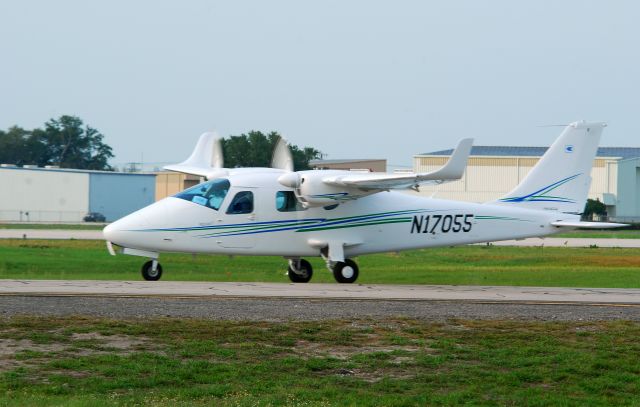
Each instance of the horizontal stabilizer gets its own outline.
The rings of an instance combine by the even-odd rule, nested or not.
[[[627,224],[616,223],[602,222],[592,222],[570,221],[557,221],[550,224],[557,227],[577,228],[590,229],[599,229],[618,228],[628,226]]]
[[[427,173],[382,174],[378,173],[365,173],[345,175],[331,176],[323,179],[324,183],[329,185],[353,187],[368,190],[404,189],[418,186],[424,184],[438,184],[459,179],[463,176],[474,139],[468,138],[460,141],[458,145],[445,165],[437,170]]]

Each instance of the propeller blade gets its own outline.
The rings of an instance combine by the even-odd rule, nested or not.
[[[271,167],[284,170],[290,172],[294,171],[293,158],[290,149],[287,142],[284,138],[281,137],[280,136],[275,146],[271,163]]]
[[[215,137],[212,142],[212,150],[213,148],[212,155],[211,166],[214,168],[224,168],[224,157],[223,150],[220,137],[215,133]]]

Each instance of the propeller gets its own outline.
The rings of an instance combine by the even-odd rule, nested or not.
[[[214,168],[224,168],[224,157],[223,150],[221,142],[221,138],[214,131],[214,137],[212,143],[212,153],[211,166]]]
[[[277,141],[275,145],[271,162],[271,167],[284,170],[288,172],[294,172],[294,164],[292,155],[287,141],[283,137],[279,136]]]
[[[168,170],[197,175],[210,179],[229,175],[229,169],[224,168],[224,160],[221,139],[216,132],[206,132],[201,135],[191,155],[184,162],[163,167]],[[271,167],[285,171],[285,174],[291,177],[293,181],[287,182],[291,184],[299,184],[300,182],[298,174],[294,172],[294,163],[292,154],[287,141],[279,135],[275,145],[271,162]]]
[[[302,182],[300,174],[294,171],[294,162],[287,140],[281,137],[280,136],[276,143],[271,164],[271,168],[279,168],[287,172],[278,178],[278,181],[281,185],[295,189],[300,187]]]

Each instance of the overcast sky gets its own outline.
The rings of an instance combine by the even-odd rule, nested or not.
[[[214,129],[224,136],[255,130],[282,132],[293,144],[314,146],[332,158],[387,158],[392,165],[410,165],[413,154],[452,147],[459,138],[473,136],[478,145],[549,145],[561,129],[539,125],[560,124],[581,119],[609,121],[602,146],[640,146],[640,3],[632,1],[370,1],[122,1],[49,1],[9,0],[0,2],[0,129],[16,125],[32,129],[61,114],[74,114],[103,133],[116,154],[115,165],[131,161],[176,162],[187,157],[201,132]]]

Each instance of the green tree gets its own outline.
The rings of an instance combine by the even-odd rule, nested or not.
[[[111,147],[103,142],[103,135],[95,129],[89,126],[83,126],[83,121],[79,117],[63,115],[58,119],[52,119],[47,122],[44,129],[26,130],[17,126],[12,127],[6,131],[0,131],[0,162],[20,165],[31,164],[36,164],[40,166],[55,165],[65,168],[70,168],[100,170],[113,170],[107,161],[113,156]]]
[[[38,136],[34,135],[33,131],[29,131],[17,126],[13,126],[6,131],[0,131],[0,163],[23,165],[32,164],[43,165],[47,162],[42,158],[46,155],[47,146],[40,140]]]
[[[265,134],[259,131],[252,131],[236,136],[232,136],[221,140],[224,156],[225,167],[229,168],[242,167],[269,167],[271,163],[274,148],[280,136],[277,132],[272,132]],[[303,170],[310,169],[309,165],[309,161],[321,157],[321,152],[314,148],[308,147],[301,148],[292,144],[290,147],[294,163],[294,170]]]
[[[602,215],[607,215],[606,209],[606,205],[597,199],[595,200],[591,199],[587,199],[584,211],[582,215],[583,219],[593,219],[593,214]]]
[[[15,164],[23,165],[24,161],[23,157],[25,153],[25,139],[29,136],[29,132],[21,128],[14,126],[9,129],[5,132],[0,130],[0,163]],[[17,161],[22,158],[20,162]]]

